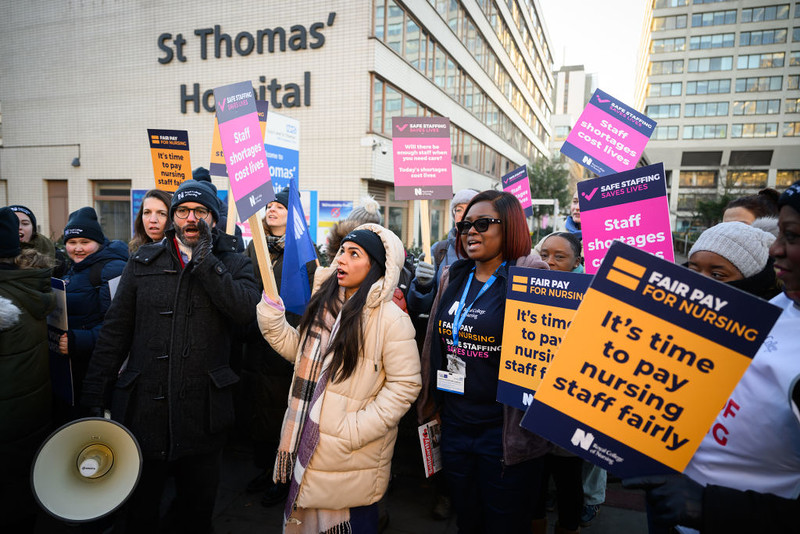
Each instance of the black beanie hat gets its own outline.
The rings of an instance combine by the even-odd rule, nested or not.
[[[37,236],[37,222],[35,216],[31,210],[24,206],[20,205],[12,205],[8,206],[13,212],[17,212],[22,213],[28,216],[31,222],[33,230],[31,238]]]
[[[355,230],[346,235],[342,240],[342,245],[346,242],[351,241],[363,248],[372,259],[376,262],[385,270],[386,252],[383,242],[378,234],[368,229]]]
[[[193,172],[193,176],[192,176],[194,180],[202,181],[211,182],[210,171],[203,167],[197,167]]]
[[[70,214],[69,218],[64,230],[64,243],[72,238],[86,238],[97,242],[103,244],[106,240],[93,207],[84,207]]]
[[[21,251],[20,247],[19,224],[19,219],[12,209],[5,207],[0,210],[0,257],[5,258],[12,258],[18,256]]]
[[[800,181],[797,181],[784,191],[779,198],[778,203],[779,207],[786,205],[790,206],[800,213]]]
[[[214,221],[219,222],[219,201],[216,195],[216,187],[209,182],[193,180],[185,180],[177,189],[172,198],[169,215],[171,221],[173,219],[175,208],[179,205],[186,202],[196,202],[208,208],[212,214]]]
[[[287,187],[275,194],[275,199],[274,201],[279,203],[283,205],[284,207],[288,209],[289,188]]]

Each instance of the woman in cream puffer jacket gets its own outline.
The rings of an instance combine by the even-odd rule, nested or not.
[[[421,387],[420,364],[413,326],[408,315],[391,301],[404,260],[404,252],[400,239],[387,229],[375,224],[365,224],[354,230],[369,230],[378,236],[385,252],[385,274],[370,286],[362,312],[362,348],[353,373],[341,381],[329,379],[325,388],[319,418],[319,441],[303,474],[295,505],[302,508],[337,510],[366,506],[375,503],[383,496],[390,478],[390,467],[399,421],[416,398]],[[300,332],[286,322],[279,303],[271,302],[267,296],[257,307],[258,322],[262,333],[273,348],[285,358],[294,364],[297,377],[306,331]],[[314,291],[318,291],[325,280],[342,273],[339,269],[345,242],[329,268],[318,268],[315,276]],[[344,283],[339,275],[339,286]],[[293,402],[290,392],[289,405]]]

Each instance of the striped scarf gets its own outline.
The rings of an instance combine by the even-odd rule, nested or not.
[[[312,326],[307,334],[293,380],[288,406],[285,413],[273,475],[276,482],[291,482],[284,512],[285,533],[303,532],[350,533],[349,509],[341,510],[304,509],[295,506],[303,476],[319,441],[319,424],[323,398],[329,377],[332,355],[324,356],[330,342],[336,334],[341,314],[334,320],[331,314],[325,313],[326,329],[316,325]]]

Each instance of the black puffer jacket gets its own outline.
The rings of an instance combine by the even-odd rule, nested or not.
[[[177,253],[174,230],[167,230],[165,241],[142,246],[129,261],[99,337],[84,384],[83,406],[110,406],[113,418],[125,424],[138,439],[145,456],[173,460],[187,455],[211,452],[221,447],[234,417],[232,387],[240,378],[230,369],[230,332],[253,321],[259,296],[250,259],[235,252],[235,238],[215,231],[212,253],[198,266],[191,261],[183,269]],[[128,366],[116,377],[121,364],[130,352]]]

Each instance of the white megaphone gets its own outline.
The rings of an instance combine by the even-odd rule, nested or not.
[[[139,444],[129,430],[117,422],[102,418],[85,418],[64,425],[49,436],[39,449],[33,463],[31,480],[34,496],[42,508],[56,518],[67,522],[78,523],[96,520],[113,512],[125,502],[135,489],[141,473],[142,459]]]

